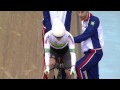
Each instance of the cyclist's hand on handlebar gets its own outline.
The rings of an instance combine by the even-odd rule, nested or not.
[[[75,66],[72,66],[70,71],[70,75],[75,74],[76,74]]]
[[[44,71],[45,74],[49,74],[49,69],[50,71],[49,66],[46,66],[46,69]]]

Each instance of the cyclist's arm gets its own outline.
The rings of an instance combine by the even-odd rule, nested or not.
[[[44,44],[45,56],[45,65],[48,66],[49,66],[50,56],[50,46],[48,33],[46,33],[44,39]]]
[[[71,65],[74,66],[75,66],[76,62],[76,59],[75,46],[74,40],[71,34],[68,39],[69,43],[68,44],[70,52],[71,58]]]

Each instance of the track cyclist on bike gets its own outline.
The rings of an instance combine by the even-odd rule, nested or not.
[[[58,59],[58,55],[62,55],[62,60],[64,61],[61,61],[65,64],[65,68],[66,78],[64,79],[74,79],[74,75],[76,75],[75,67],[76,61],[75,45],[73,37],[65,28],[63,23],[57,18],[55,18],[53,23],[52,28],[49,32],[46,33],[44,37],[44,42],[45,58],[45,67],[46,67],[44,71],[45,74],[47,74],[47,79],[54,79],[54,69],[56,62]]]

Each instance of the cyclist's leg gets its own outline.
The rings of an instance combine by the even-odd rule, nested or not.
[[[54,79],[55,73],[57,73],[54,69],[56,63],[57,57],[57,51],[56,53],[52,47],[50,47],[50,73],[47,75],[48,79]]]
[[[57,79],[59,71],[59,69],[55,68],[54,69],[54,79]]]
[[[55,61],[56,63],[55,58],[50,58],[50,71],[48,75],[47,73],[47,78],[50,79],[54,79],[54,71]]]
[[[65,71],[66,75],[66,79],[74,79],[74,75],[70,75],[71,63],[71,58],[69,49],[68,48],[66,52],[63,56],[63,62],[65,65],[65,69],[66,67]]]

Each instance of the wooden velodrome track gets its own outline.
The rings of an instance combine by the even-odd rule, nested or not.
[[[42,75],[42,36],[42,20],[43,18],[42,11],[0,11],[0,79],[41,79]],[[76,13],[74,10],[72,14],[71,28],[71,32],[73,35],[77,35],[77,22]],[[80,53],[78,56],[78,45],[76,45],[77,58],[81,57],[80,56]]]

